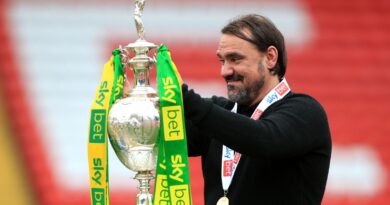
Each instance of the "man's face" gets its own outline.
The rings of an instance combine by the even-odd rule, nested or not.
[[[252,105],[259,95],[264,84],[266,71],[263,60],[264,58],[264,54],[257,50],[255,45],[233,35],[223,34],[220,40],[217,55],[221,62],[222,63],[221,74],[227,83],[228,98],[231,100],[243,105]]]

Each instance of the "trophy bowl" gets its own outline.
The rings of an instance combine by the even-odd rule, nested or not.
[[[155,169],[156,164],[157,150],[156,143],[159,131],[160,124],[158,106],[156,100],[145,95],[136,97],[131,96],[118,100],[111,109],[109,115],[109,125],[108,127],[111,144],[116,154],[122,163],[129,169],[136,172],[143,171],[150,171]]]

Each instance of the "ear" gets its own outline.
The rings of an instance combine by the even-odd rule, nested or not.
[[[278,52],[276,47],[274,46],[269,46],[267,49],[266,53],[265,51],[266,57],[265,55],[266,59],[266,65],[269,70],[273,70],[275,67],[277,62],[278,56]]]

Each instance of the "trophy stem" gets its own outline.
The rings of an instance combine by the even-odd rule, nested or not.
[[[150,180],[153,179],[153,175],[152,175],[151,171],[140,171],[135,175],[134,179],[136,179],[138,180],[140,184],[139,188],[139,192],[137,195],[136,204],[139,205],[152,205],[152,196],[150,192],[149,194],[150,186]]]
[[[137,70],[134,69],[134,87],[141,86],[148,86],[150,85],[149,78],[149,69]]]

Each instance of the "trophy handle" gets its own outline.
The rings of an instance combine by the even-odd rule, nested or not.
[[[154,64],[158,63],[157,62],[157,59],[158,47],[156,48],[154,48],[151,59],[152,59]],[[157,66],[156,69],[157,71]]]
[[[131,52],[130,52],[125,48],[123,48],[120,44],[119,49],[121,53],[120,54],[122,64],[124,69],[126,68],[128,63],[132,57],[131,56]]]

